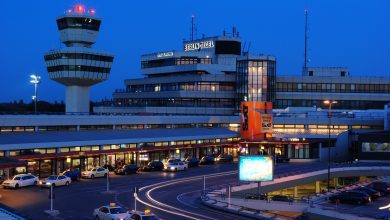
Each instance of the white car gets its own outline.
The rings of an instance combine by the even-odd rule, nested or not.
[[[93,213],[93,218],[96,220],[130,220],[130,214],[126,210],[119,206],[115,206],[117,205],[114,203],[112,203],[108,206],[103,206],[94,210]]]
[[[188,168],[188,164],[187,164],[183,162],[173,162],[166,164],[164,168],[166,171],[170,171],[187,170]]]
[[[107,177],[108,173],[108,170],[104,168],[100,167],[98,168],[92,168],[87,171],[82,172],[82,173],[81,177],[84,178],[90,178],[92,179],[96,177]]]
[[[35,176],[30,174],[18,174],[20,175],[16,175],[11,179],[5,180],[2,184],[3,187],[6,188],[13,188],[17,189],[17,188],[26,186],[35,185],[38,183],[38,177]]]
[[[43,187],[50,187],[52,185],[53,187],[58,186],[68,186],[71,182],[71,178],[68,177],[63,175],[52,175],[50,176],[44,180],[39,182],[39,185]]]
[[[130,214],[130,219],[133,220],[161,220],[154,214],[150,212],[152,211],[148,210],[145,210],[145,212],[135,211],[131,211]]]

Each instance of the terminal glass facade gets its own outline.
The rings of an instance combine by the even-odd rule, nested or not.
[[[276,72],[275,61],[267,60],[238,60],[237,63],[237,90],[239,101],[269,101],[273,102],[275,99],[275,80]]]

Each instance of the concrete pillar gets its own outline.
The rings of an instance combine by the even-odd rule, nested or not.
[[[4,152],[4,156],[6,157],[10,157],[10,152],[11,151],[7,150]]]
[[[298,198],[298,186],[294,186],[293,190],[294,188],[294,198]]]
[[[39,131],[39,127],[37,126],[34,127],[34,132],[38,132]]]
[[[195,157],[200,158],[200,148],[198,147],[196,148],[196,152],[194,156]]]
[[[333,178],[333,182],[335,188],[336,187],[338,186],[338,178]]]
[[[135,155],[136,155],[135,158],[135,162],[136,166],[140,166],[139,159],[139,152],[136,152]]]
[[[315,193],[320,193],[321,190],[320,185],[320,181],[315,181]]]
[[[77,125],[76,128],[77,131],[80,131],[80,125]]]
[[[111,129],[116,130],[116,125],[115,124],[111,127],[114,127]]]
[[[66,86],[66,113],[89,113],[90,109],[89,100],[90,92],[89,87],[85,86]]]

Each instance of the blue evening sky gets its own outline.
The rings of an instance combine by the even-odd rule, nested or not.
[[[98,40],[94,47],[116,54],[109,80],[93,87],[91,91],[91,99],[96,101],[105,98],[110,99],[115,88],[124,88],[124,79],[140,77],[140,55],[142,54],[182,48],[182,40],[189,37],[191,16],[195,14],[199,37],[203,32],[207,37],[221,34],[224,28],[230,32],[232,26],[236,26],[244,42],[251,43],[250,52],[256,54],[269,54],[277,56],[277,75],[300,74],[303,61],[304,9],[310,9],[309,24],[310,29],[309,38],[309,66],[344,66],[349,68],[352,75],[390,75],[390,1],[386,0],[293,0],[241,0],[237,1],[223,0],[201,0],[197,1],[181,0],[144,0],[140,1],[126,0],[38,0],[34,1],[14,0],[2,2],[0,42],[1,77],[0,84],[3,91],[0,95],[0,102],[23,99],[30,102],[34,87],[29,82],[29,75],[36,72],[42,76],[42,82],[39,86],[39,99],[49,101],[64,100],[65,90],[63,86],[48,79],[43,57],[44,52],[60,47],[59,35],[56,26],[56,18],[69,8],[79,3],[95,9],[99,17],[103,19]]]

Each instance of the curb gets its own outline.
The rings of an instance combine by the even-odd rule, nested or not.
[[[219,203],[218,201],[210,199],[209,200],[205,200],[201,199],[203,205],[205,205],[209,207],[227,212],[239,215],[256,219],[267,220],[276,220],[281,218],[270,217],[272,216],[267,216],[260,214],[261,213],[245,210],[244,211],[241,207],[233,205],[229,208],[224,204],[226,203]]]

